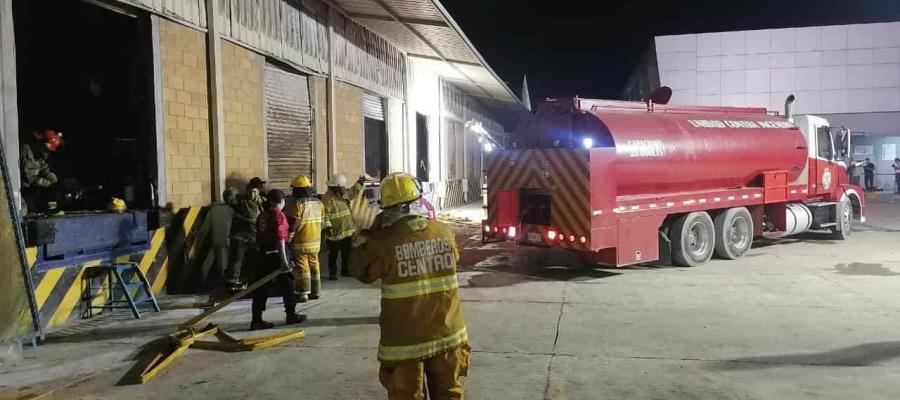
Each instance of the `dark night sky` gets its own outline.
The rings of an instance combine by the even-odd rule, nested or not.
[[[527,72],[532,99],[575,96],[615,99],[619,97],[625,82],[654,36],[658,35],[891,21],[900,21],[900,0],[754,0],[675,0],[671,1],[635,0],[556,1],[540,0],[442,0],[444,5],[487,61],[517,94],[520,90],[522,75]]]

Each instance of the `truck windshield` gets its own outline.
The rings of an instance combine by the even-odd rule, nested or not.
[[[551,194],[549,189],[521,189],[520,194],[520,222],[524,224],[547,226],[551,226]]]

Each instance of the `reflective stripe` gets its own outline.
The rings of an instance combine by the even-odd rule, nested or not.
[[[301,250],[316,250],[320,248],[320,243],[321,242],[317,241],[315,242],[311,242],[295,244],[294,247]]]
[[[349,209],[347,210],[345,210],[333,213],[330,216],[331,219],[343,217],[351,215],[351,213]]]
[[[458,281],[455,273],[447,276],[396,284],[382,284],[382,299],[398,299],[419,296],[428,294],[453,290],[458,288]]]
[[[378,359],[386,361],[399,361],[415,359],[426,359],[450,349],[460,346],[468,341],[467,331],[465,327],[448,336],[424,343],[404,346],[389,346],[379,345]]]

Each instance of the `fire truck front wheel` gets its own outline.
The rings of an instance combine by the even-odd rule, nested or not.
[[[714,224],[716,233],[715,254],[717,257],[725,259],[736,259],[741,257],[751,248],[753,239],[753,224],[751,215],[745,207],[738,207],[724,210],[715,217]]]
[[[704,264],[712,257],[715,247],[716,236],[713,221],[707,212],[693,212],[676,218],[673,222],[670,232],[672,241],[672,255],[677,266],[692,267]]]

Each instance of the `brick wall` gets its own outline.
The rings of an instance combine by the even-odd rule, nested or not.
[[[327,105],[327,87],[325,78],[309,76],[310,87],[312,87],[315,98],[311,99],[314,110],[314,130],[315,156],[314,165],[315,169],[314,174],[314,182],[319,193],[325,193],[328,176],[328,152]]]
[[[177,209],[190,206],[200,206],[208,204],[211,199],[210,147],[209,140],[209,115],[207,82],[206,45],[204,33],[172,22],[160,20],[160,41],[164,111],[167,191],[169,199]]]
[[[337,141],[336,146],[336,172],[347,176],[348,180],[352,182],[357,177],[364,172],[364,121],[362,113],[362,90],[349,84],[338,82],[336,86],[336,96],[335,100],[336,116],[335,120]]]
[[[225,133],[225,163],[226,185],[235,187],[242,190],[250,178],[265,175],[265,163],[262,92],[263,88],[262,77],[263,57],[242,47],[222,40],[222,64],[224,125]]]

